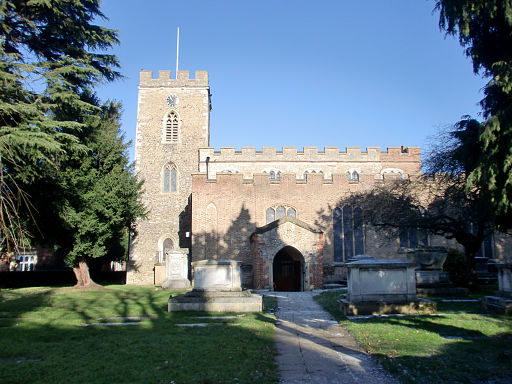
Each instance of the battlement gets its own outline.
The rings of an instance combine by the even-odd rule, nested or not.
[[[354,162],[358,161],[371,162],[421,162],[421,157],[420,148],[416,147],[388,147],[385,152],[381,152],[380,147],[369,147],[363,152],[360,147],[347,147],[345,151],[341,151],[336,147],[325,147],[323,151],[318,151],[317,147],[304,147],[303,151],[298,151],[296,147],[283,147],[280,151],[273,147],[263,147],[261,151],[256,151],[256,147],[243,147],[239,152],[233,147],[222,147],[217,151],[211,147],[199,149],[199,154],[200,162],[206,162],[207,157],[212,162],[246,162],[269,161],[334,162]]]
[[[171,71],[165,70],[158,71],[158,78],[153,78],[153,71],[142,70],[140,73],[140,80],[139,87],[208,87],[208,71],[195,71],[195,78],[191,78],[189,71],[178,71],[176,78],[171,78]]]
[[[323,174],[308,174],[306,179],[300,178],[294,173],[282,173],[279,180],[274,179],[270,179],[268,174],[264,173],[254,173],[252,177],[248,179],[244,178],[242,174],[238,173],[217,173],[215,179],[208,179],[206,173],[192,173],[193,191],[204,191],[207,185],[221,185],[240,186],[245,185],[250,186],[275,185],[279,188],[279,185],[289,187],[303,185],[307,186],[332,185],[339,187],[345,187],[350,184],[357,185],[363,185],[367,186],[376,183],[381,183],[386,179],[381,175],[374,175],[366,174],[360,175],[359,181],[355,182],[349,179],[346,174],[334,174],[329,178],[325,179]]]

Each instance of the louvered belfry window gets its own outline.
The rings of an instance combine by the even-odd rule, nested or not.
[[[166,127],[165,138],[166,142],[174,142],[172,143],[178,142],[178,114],[173,111],[171,111],[168,116],[166,123]]]

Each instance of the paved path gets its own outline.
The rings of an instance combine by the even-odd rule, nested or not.
[[[373,384],[393,384],[398,382],[387,375],[379,365],[368,355],[364,353],[353,337],[336,322],[312,297],[318,292],[272,292],[264,294],[277,297],[278,301],[278,309],[275,314],[278,320],[275,341],[278,354],[276,359],[280,370],[282,384],[346,384],[358,383]]]

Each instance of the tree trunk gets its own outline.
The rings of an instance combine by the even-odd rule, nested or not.
[[[471,290],[476,290],[479,288],[479,284],[476,267],[475,259],[476,253],[469,249],[465,248],[466,269],[466,275],[468,283],[468,288]]]
[[[77,284],[73,288],[98,288],[103,286],[96,283],[91,279],[88,266],[85,260],[79,260],[78,267],[74,267],[73,270],[75,274],[77,280]]]

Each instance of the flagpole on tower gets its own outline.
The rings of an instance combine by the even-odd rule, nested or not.
[[[179,51],[179,26],[177,29],[177,41],[176,58],[176,79],[178,75],[178,69]]]

